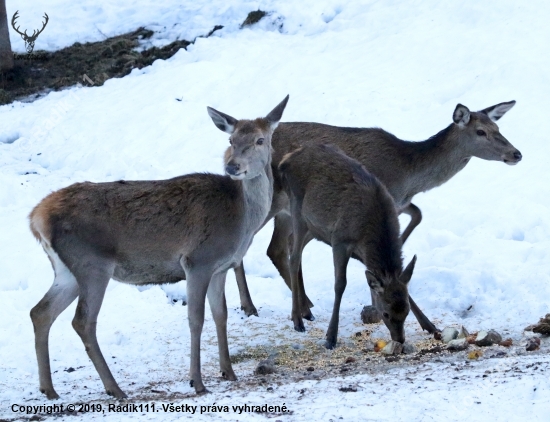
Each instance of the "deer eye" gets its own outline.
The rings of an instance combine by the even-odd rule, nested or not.
[[[477,132],[476,132],[478,136],[485,137],[487,136],[486,132],[482,130],[477,130]]]
[[[388,319],[389,318],[389,314],[386,312],[383,313],[384,318]]]
[[[264,138],[259,138],[256,142],[257,145],[263,145],[264,141]]]

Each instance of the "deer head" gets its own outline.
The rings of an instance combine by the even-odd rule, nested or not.
[[[217,127],[230,135],[230,146],[226,151],[224,160],[226,173],[234,180],[252,179],[258,176],[270,162],[271,154],[271,139],[273,132],[277,126],[288,101],[289,95],[271,111],[266,117],[253,120],[238,120],[226,114],[209,107],[207,111]]]
[[[390,332],[392,340],[404,343],[405,339],[404,324],[410,309],[408,290],[408,284],[412,276],[416,260],[416,254],[402,273],[397,276],[383,276],[367,270],[366,275],[369,286],[377,296],[375,303],[376,308]]]
[[[453,120],[460,130],[459,132],[461,141],[470,154],[472,156],[488,160],[501,161],[509,165],[516,165],[522,158],[522,154],[500,133],[496,122],[508,111],[515,105],[515,101],[511,101],[498,104],[476,112],[472,112],[464,105],[458,104],[453,114]]]

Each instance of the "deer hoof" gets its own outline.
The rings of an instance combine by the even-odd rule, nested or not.
[[[336,344],[336,340],[327,340],[325,343],[325,348],[331,350],[335,348]]]
[[[189,382],[190,387],[194,387],[197,395],[201,395],[204,394],[209,393],[209,389],[208,391],[205,386],[200,381],[200,386],[198,382],[197,384],[192,378]]]
[[[108,395],[113,397],[119,400],[124,399],[129,397],[119,388],[115,388],[117,389],[112,389],[106,390],[106,392]]]
[[[252,306],[241,306],[241,310],[243,310],[246,316],[249,317],[253,315],[257,317],[258,317],[258,312],[254,305],[250,305]]]
[[[305,332],[306,331],[304,326],[302,321],[302,323],[296,324],[295,322],[294,327],[295,331],[301,332]]]
[[[235,381],[238,379],[232,370],[230,371],[222,371],[222,377],[227,380],[230,381]]]
[[[315,321],[315,318],[312,313],[308,310],[309,311],[304,314],[302,316],[303,318],[309,321]]]
[[[59,399],[60,397],[53,388],[50,389],[42,388],[39,391],[46,395],[47,399],[52,400]]]

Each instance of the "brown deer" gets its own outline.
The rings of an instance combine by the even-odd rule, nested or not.
[[[377,308],[390,332],[393,340],[405,343],[404,324],[410,308],[409,304],[408,285],[416,260],[415,256],[403,272],[399,224],[395,205],[386,188],[358,162],[331,145],[312,144],[300,148],[284,157],[278,167],[284,189],[290,200],[290,206],[293,238],[290,259],[290,271],[292,287],[292,320],[297,331],[305,331],[302,318],[304,288],[299,276],[303,248],[313,237],[332,246],[335,276],[335,298],[332,315],[327,333],[326,347],[332,349],[336,345],[338,328],[340,303],[346,286],[346,271],[349,260],[353,254],[367,266],[366,276]]]
[[[212,174],[192,174],[160,181],[122,181],[106,183],[78,183],[50,194],[39,203],[30,214],[31,231],[42,245],[53,266],[55,277],[52,287],[30,313],[34,328],[41,391],[50,399],[59,398],[52,384],[48,345],[49,330],[58,315],[78,296],[78,304],[72,325],[82,340],[108,394],[118,398],[126,397],[111,373],[99,347],[96,336],[97,318],[109,279],[137,285],[169,283],[187,279],[188,311],[191,339],[190,380],[197,393],[205,392],[200,366],[200,339],[204,320],[205,300],[207,295],[216,326],[222,376],[229,380],[237,380],[230,362],[227,339],[227,311],[224,289],[227,270],[239,264],[251,243],[254,234],[264,222],[271,205],[273,189],[271,166],[271,138],[288,101],[288,96],[265,117],[252,120],[239,120],[209,107],[208,112],[218,129],[231,134],[230,145],[225,154],[225,176]]]
[[[477,112],[472,112],[465,106],[458,104],[453,114],[453,122],[445,129],[423,142],[410,142],[401,140],[390,133],[378,128],[356,128],[338,127],[315,123],[281,123],[273,135],[274,154],[272,164],[274,171],[274,190],[273,205],[267,219],[275,217],[274,232],[267,253],[290,289],[291,285],[288,256],[288,241],[292,231],[287,195],[281,187],[277,167],[284,155],[302,146],[329,143],[336,145],[348,156],[357,160],[383,183],[394,200],[398,212],[410,215],[411,219],[401,236],[403,244],[422,219],[421,210],[410,201],[415,195],[443,184],[464,168],[472,157],[500,161],[510,165],[517,164],[522,158],[521,153],[501,135],[495,122],[514,106],[515,100],[498,104]],[[258,314],[247,291],[244,270],[241,264],[235,271],[241,295],[241,305],[247,315]],[[410,299],[411,308],[423,329],[433,334],[437,329],[420,311],[412,299]],[[313,318],[309,309],[303,309],[303,316],[307,319]],[[313,306],[307,297],[303,295],[304,308]]]

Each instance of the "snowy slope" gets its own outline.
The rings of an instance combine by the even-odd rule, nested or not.
[[[217,1],[135,3],[126,1],[101,4],[59,1],[19,2],[21,22],[33,13],[49,12],[51,25],[40,35],[36,49],[56,49],[73,43],[103,39],[96,27],[109,36],[145,26],[161,31],[155,38],[159,43],[203,34],[219,23],[227,28],[163,61],[97,88],[75,88],[51,94],[33,103],[16,103],[0,107],[0,268],[0,415],[10,404],[38,397],[32,326],[27,314],[48,289],[54,276],[46,256],[29,233],[26,216],[45,194],[78,181],[110,181],[120,179],[160,179],[195,171],[221,172],[222,155],[228,138],[214,127],[204,108],[209,105],[237,117],[263,116],[287,94],[291,96],[283,121],[313,121],[346,126],[380,126],[405,139],[422,141],[448,125],[457,102],[476,110],[514,98],[518,104],[498,123],[502,134],[522,152],[524,159],[517,167],[475,159],[448,184],[415,198],[425,217],[404,248],[406,262],[416,253],[418,260],[410,292],[424,312],[440,324],[463,324],[471,329],[496,328],[521,338],[521,329],[549,311],[550,285],[550,198],[546,106],[549,61],[544,40],[550,39],[547,23],[550,9],[546,2],[485,1],[452,3],[425,0],[415,3],[402,1],[246,2],[233,5]],[[109,287],[99,318],[98,340],[122,389],[129,392],[150,382],[182,381],[180,391],[191,392],[184,384],[189,363],[189,339],[186,308],[173,305],[159,286],[140,292],[136,288],[113,282]],[[227,281],[231,353],[249,345],[299,341],[305,335],[294,332],[287,318],[290,311],[290,293],[265,254],[272,230],[270,224],[258,234],[245,260],[252,297],[261,316],[243,320],[233,275]],[[55,323],[49,336],[55,385],[63,398],[103,398],[100,381],[70,323],[74,304]],[[303,254],[306,287],[317,321],[306,325],[326,330],[333,300],[332,256],[327,246],[311,243]],[[349,264],[348,283],[341,310],[340,338],[345,339],[357,329],[361,307],[370,302],[362,266],[356,262]],[[203,336],[203,358],[207,384],[222,393],[222,387],[212,385],[218,363],[214,325],[208,315]],[[267,21],[251,29],[237,29],[247,13],[257,7],[274,12]],[[418,335],[418,326],[411,314],[407,327],[408,336]],[[85,381],[93,396],[72,392]],[[539,378],[542,388],[548,394],[549,382]],[[63,21],[62,30],[54,25],[54,17]],[[73,373],[63,372],[67,367],[82,368]],[[184,285],[174,288],[184,296]],[[24,51],[20,40],[14,49]],[[8,1],[9,16],[15,5]],[[382,326],[381,335],[390,337]]]

